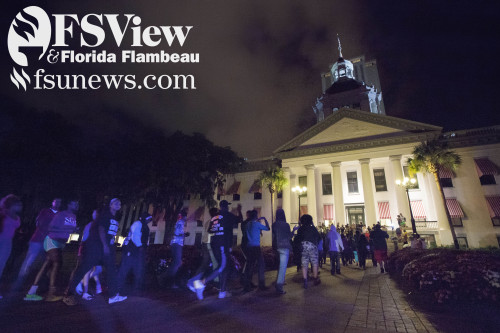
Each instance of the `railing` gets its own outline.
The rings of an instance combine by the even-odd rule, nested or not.
[[[416,224],[417,231],[437,231],[438,229],[438,222],[436,221],[415,221],[415,226]]]

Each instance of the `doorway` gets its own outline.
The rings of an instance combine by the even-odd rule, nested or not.
[[[364,206],[350,206],[352,207],[347,207],[348,219],[349,224],[352,225],[365,225],[364,210]]]

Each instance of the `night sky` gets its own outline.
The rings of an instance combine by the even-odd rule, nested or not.
[[[136,124],[160,128],[170,133],[178,129],[186,133],[200,132],[219,145],[232,147],[240,156],[252,159],[269,156],[273,150],[305,129],[313,112],[311,107],[322,92],[320,75],[338,58],[336,35],[340,33],[344,57],[349,58],[364,54],[368,59],[377,59],[382,89],[387,115],[438,125],[448,130],[500,125],[499,72],[499,2],[467,1],[180,1],[127,0],[101,1],[82,1],[4,1],[1,6],[0,21],[3,46],[0,50],[2,68],[0,81],[3,107],[21,107],[56,111],[80,126],[111,136],[118,131],[126,131]],[[22,8],[37,4],[49,14],[63,13],[84,15],[90,13],[138,14],[142,19],[142,25],[194,25],[183,47],[160,44],[156,51],[200,53],[200,64],[92,64],[88,65],[58,64],[51,67],[45,63],[38,66],[60,73],[125,74],[194,74],[197,90],[143,90],[51,91],[17,90],[8,77],[13,65],[6,46],[7,33],[12,20]],[[118,51],[108,35],[104,49]]]

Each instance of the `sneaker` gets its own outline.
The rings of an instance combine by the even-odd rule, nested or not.
[[[101,285],[97,286],[96,287],[96,294],[101,294],[103,292],[102,287]]]
[[[63,303],[64,303],[69,306],[73,306],[77,304],[77,302],[76,298],[72,295],[68,296],[63,297]]]
[[[220,291],[218,297],[220,299],[221,299],[231,296],[231,294],[225,291]]]
[[[81,283],[79,283],[76,288],[75,290],[78,295],[82,295],[83,293],[83,287]]]
[[[91,295],[87,293],[83,293],[82,298],[83,299],[88,301],[93,300],[94,297]]]
[[[194,288],[198,299],[201,300],[203,299],[203,292],[205,288],[205,286],[200,280],[196,280],[193,282],[193,286]]]
[[[43,297],[36,294],[27,294],[24,298],[25,301],[42,301],[43,299]]]
[[[127,299],[127,296],[120,296],[118,293],[117,295],[111,298],[109,298],[108,303],[109,304],[111,304],[123,301]]]
[[[63,296],[60,296],[52,294],[48,294],[44,299],[44,301],[49,302],[55,302],[59,301],[63,299]]]

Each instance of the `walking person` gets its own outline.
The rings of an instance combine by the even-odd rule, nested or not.
[[[86,273],[84,277],[76,287],[76,292],[80,295],[82,295],[82,299],[87,300],[92,300],[93,296],[88,293],[88,287],[90,279],[93,278],[96,283],[96,294],[100,294],[102,291],[102,289],[99,278],[99,274],[103,271],[101,266],[94,266],[90,271]],[[73,276],[80,266],[82,261],[82,254],[85,242],[88,238],[92,225],[96,222],[98,215],[98,211],[94,209],[92,216],[92,221],[85,226],[82,235],[82,239],[78,251],[77,263],[70,277],[70,281]]]
[[[16,290],[23,285],[25,279],[33,268],[32,266],[38,257],[44,254],[43,243],[48,231],[48,227],[54,216],[59,211],[61,204],[61,198],[54,198],[50,208],[45,208],[40,211],[36,219],[36,229],[29,242],[28,250],[25,258],[23,262],[13,289]]]
[[[269,231],[270,229],[267,219],[263,217],[258,218],[256,210],[252,210],[250,216],[251,220],[247,226],[248,248],[248,262],[245,280],[244,292],[248,292],[252,290],[251,284],[255,265],[258,264],[259,289],[264,290],[266,289],[265,282],[265,265],[263,265],[263,260],[260,246],[261,230]],[[265,226],[260,223],[261,219],[265,222]]]
[[[369,244],[364,234],[360,234],[358,242],[357,245],[359,261],[359,265],[364,271],[366,268],[366,259],[368,255],[369,249],[368,251],[369,245]]]
[[[118,276],[118,290],[121,291],[125,284],[127,276],[132,270],[134,277],[134,291],[141,291],[143,286],[146,255],[146,249],[148,245],[149,237],[149,230],[148,223],[151,221],[152,217],[149,213],[143,211],[138,220],[131,225],[129,232],[122,248],[122,259]]]
[[[370,237],[371,240],[373,240],[374,251],[374,255],[375,259],[380,266],[380,273],[384,273],[386,268],[387,262],[387,245],[386,241],[389,237],[388,233],[381,229],[381,225],[377,224],[374,229]]]
[[[97,266],[102,262],[106,268],[109,299],[108,300],[109,304],[126,300],[127,296],[122,296],[118,294],[116,278],[115,238],[119,227],[119,223],[116,219],[117,212],[121,209],[121,201],[117,198],[113,198],[110,202],[108,207],[103,210],[99,215],[95,224],[90,227],[89,236],[82,251],[82,263],[81,265],[70,280],[63,299],[64,303],[71,306],[77,304],[73,294],[77,285],[85,275],[92,267]]]
[[[174,288],[178,288],[175,279],[178,271],[182,264],[182,256],[185,236],[186,237],[190,235],[186,231],[186,222],[187,210],[182,208],[177,217],[177,221],[174,228],[174,234],[170,243],[171,251],[173,259],[171,265],[165,274],[165,278],[174,280],[172,287]]]
[[[201,242],[202,256],[202,260],[200,265],[197,269],[193,277],[188,280],[187,286],[191,291],[196,292],[196,288],[194,286],[194,281],[198,280],[202,280],[204,276],[209,270],[211,265],[215,271],[216,267],[212,263],[211,253],[210,236],[209,230],[211,219],[218,215],[218,209],[214,207],[209,209],[209,213],[211,218],[203,222]]]
[[[199,300],[203,300],[203,293],[207,283],[214,280],[218,277],[221,285],[220,289],[219,298],[224,298],[226,295],[225,284],[227,272],[227,263],[229,259],[229,251],[226,250],[224,233],[225,231],[225,227],[222,222],[223,216],[219,214],[217,208],[212,208],[209,212],[211,216],[208,228],[208,233],[210,233],[210,247],[213,252],[214,257],[218,264],[217,268],[214,268],[212,272],[205,278],[199,278],[193,281],[193,286]]]
[[[44,300],[48,302],[53,302],[61,300],[62,296],[56,295],[56,280],[63,263],[62,250],[65,246],[70,234],[76,230],[77,224],[75,215],[79,208],[79,204],[78,200],[70,200],[67,205],[67,209],[55,214],[49,225],[47,235],[44,241],[44,249],[46,253],[46,259],[38,273],[33,284],[27,294],[24,300],[29,301],[39,301],[43,298],[36,294],[39,283],[46,270],[50,268],[50,278],[49,291]]]
[[[341,274],[340,263],[340,255],[339,251],[344,249],[343,243],[340,234],[336,230],[336,228],[333,224],[330,226],[330,230],[327,235],[328,251],[330,257],[331,269],[331,275]]]
[[[19,216],[22,210],[22,203],[19,197],[12,194],[9,194],[0,200],[0,278],[1,278],[6,264],[12,249],[12,242],[16,229],[18,229],[20,225],[20,218]],[[0,299],[4,298],[0,294]]]
[[[318,251],[317,246],[319,242],[320,238],[319,232],[313,224],[312,216],[305,214],[301,216],[300,221],[301,226],[299,228],[297,232],[298,238],[302,245],[302,254],[301,261],[302,271],[304,282],[304,289],[308,289],[308,268],[310,262],[313,269],[313,273],[314,285],[317,285],[321,283],[321,281],[318,276]]]
[[[279,255],[279,267],[275,286],[277,293],[282,294],[286,293],[283,288],[285,280],[285,276],[289,258],[290,251],[292,250],[291,241],[292,237],[292,233],[289,224],[287,223],[285,213],[283,209],[277,209],[276,214],[276,221],[272,225],[272,234],[273,244],[275,244],[275,249]]]

